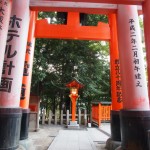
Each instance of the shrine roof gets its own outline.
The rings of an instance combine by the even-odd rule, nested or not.
[[[82,88],[84,85],[75,78],[70,82],[65,85],[69,88],[74,87],[78,88]]]

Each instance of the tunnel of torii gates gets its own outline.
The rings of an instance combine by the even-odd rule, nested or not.
[[[139,14],[143,14],[144,18],[144,26],[148,73],[148,81],[150,81],[150,60],[149,62],[150,52],[150,0],[69,0],[61,0],[57,1],[43,0],[0,0],[0,73],[1,77],[0,94],[0,149],[16,149],[19,144],[19,140],[27,139],[28,137],[29,100],[33,58],[35,38],[77,39],[80,40],[98,40],[109,41],[110,45],[111,84],[112,101],[111,122],[111,141],[121,141],[121,149],[126,150],[148,150],[149,142],[150,119],[149,102],[148,93],[150,93],[150,89],[149,84],[147,90],[147,85],[142,47],[138,17]],[[37,20],[37,11],[49,11],[68,12],[67,21],[67,25],[56,25],[48,24],[47,19]],[[96,14],[103,14],[108,15],[109,20],[109,24],[99,22],[97,26],[81,26],[79,22],[79,13]]]

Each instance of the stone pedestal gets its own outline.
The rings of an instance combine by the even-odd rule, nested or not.
[[[40,130],[39,129],[38,117],[38,113],[34,112],[30,112],[29,117],[29,131],[31,132]]]
[[[113,110],[111,112],[111,137],[113,141],[121,141],[121,136],[120,125],[120,121],[119,112],[121,111],[117,111]]]
[[[150,111],[148,110],[149,111],[126,110],[122,110],[120,111],[121,127],[122,142],[121,146],[123,150],[148,150],[149,148],[148,132],[150,129]]]
[[[29,122],[29,114],[30,110],[28,109],[22,109],[22,113],[21,126],[20,136],[20,140],[24,140],[28,138],[28,134]]]
[[[66,127],[76,129],[77,128],[78,130],[79,126],[79,123],[78,125],[77,121],[70,121],[70,124]]]
[[[21,123],[22,109],[20,108],[0,108],[0,150],[14,150],[19,147],[20,131]]]

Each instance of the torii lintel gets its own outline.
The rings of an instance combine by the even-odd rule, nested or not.
[[[37,20],[36,24],[35,33],[35,37],[38,38],[47,38],[64,39],[72,39],[89,40],[103,40],[107,41],[110,40],[110,31],[109,24],[99,22],[97,26],[81,26],[79,20],[79,13],[77,12],[68,12],[67,25],[60,25],[48,24],[48,23],[47,19]]]

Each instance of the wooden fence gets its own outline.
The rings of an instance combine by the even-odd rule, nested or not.
[[[66,113],[67,114],[63,114],[63,109],[59,115],[57,112],[58,111],[54,111],[57,113],[54,114],[50,111],[48,115],[46,115],[46,111],[44,108],[41,115],[40,113],[40,122],[43,124],[48,123],[49,125],[52,124],[56,124],[54,125],[58,124],[62,125],[64,124],[68,125],[69,123],[70,120],[71,122],[72,113],[71,115],[68,109]],[[91,122],[90,114],[87,114],[87,111],[88,110],[84,109],[81,114],[81,110],[79,108],[78,113],[77,115],[76,113],[76,121],[78,121],[78,124],[81,125],[81,124],[83,125],[87,125],[87,122]]]
[[[87,114],[87,110],[85,108],[82,112],[82,114],[80,109],[78,110],[78,114],[76,114],[76,121],[77,121],[79,125],[87,125],[87,123],[93,123],[99,126],[100,128],[101,122],[108,122],[110,121],[110,117],[111,105],[103,105],[100,103],[97,104],[92,104],[92,112],[91,114]],[[72,114],[71,115],[68,109],[65,115],[62,110],[60,114],[59,115],[56,110],[55,112],[57,113],[54,114],[50,111],[48,115],[46,115],[46,111],[44,108],[42,114],[40,114],[40,122],[43,124],[47,123],[48,124],[58,124],[62,125],[64,124],[68,125],[71,120]]]
[[[101,122],[106,122],[110,121],[110,117],[111,105],[103,105],[100,103],[96,104],[92,104],[92,123],[93,123],[99,126],[100,128]]]

